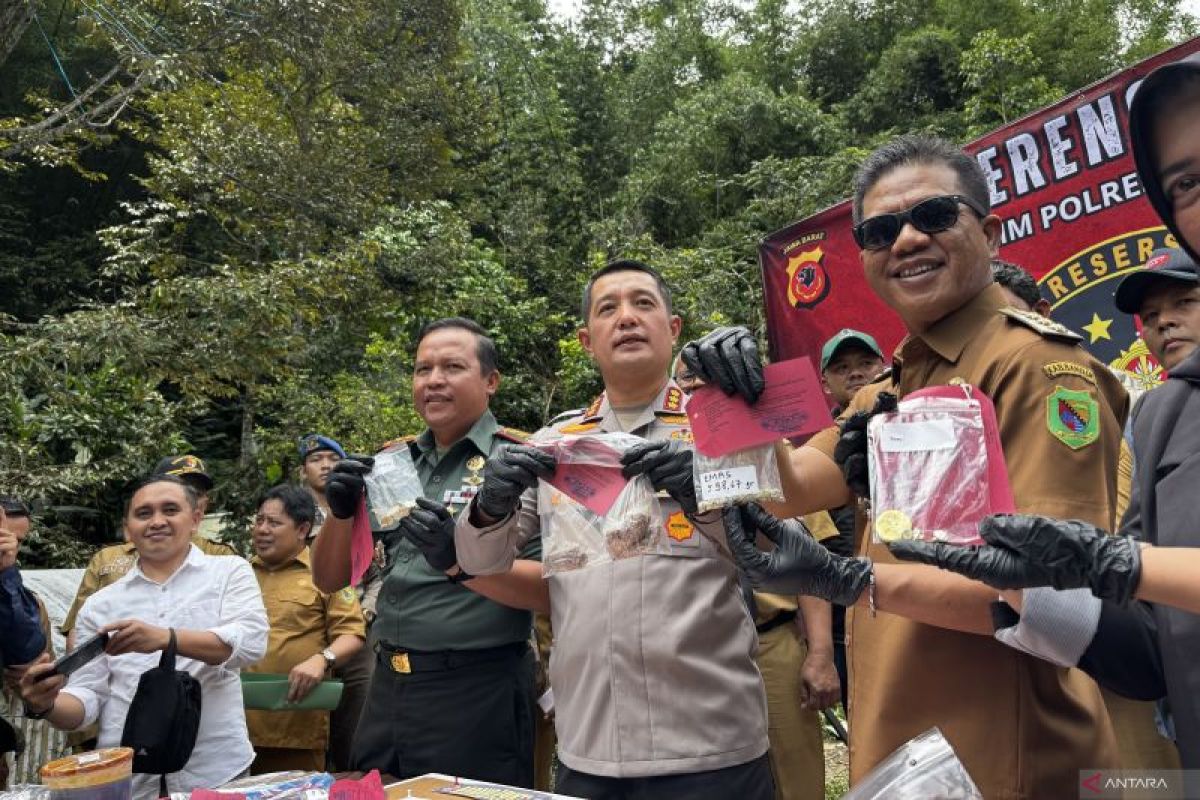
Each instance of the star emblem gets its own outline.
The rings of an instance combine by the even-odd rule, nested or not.
[[[1113,324],[1113,319],[1101,319],[1097,313],[1093,312],[1092,321],[1081,328],[1090,335],[1090,343],[1095,343],[1101,339],[1111,339],[1109,328]]]

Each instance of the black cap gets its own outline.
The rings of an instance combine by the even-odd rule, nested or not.
[[[207,474],[204,462],[198,457],[191,455],[168,456],[159,462],[154,471],[155,475],[172,475],[188,482],[205,492],[210,491],[214,485],[213,479]]]
[[[1138,175],[1148,200],[1182,247],[1194,258],[1200,258],[1195,249],[1185,241],[1176,225],[1170,204],[1160,185],[1154,162],[1153,145],[1153,124],[1157,109],[1156,95],[1164,88],[1176,85],[1186,78],[1200,76],[1200,52],[1183,60],[1162,66],[1150,73],[1138,87],[1131,102],[1129,127],[1134,158]]]
[[[1200,272],[1195,261],[1185,252],[1178,249],[1165,248],[1154,251],[1144,265],[1126,275],[1119,283],[1114,296],[1115,305],[1121,311],[1128,314],[1138,314],[1146,293],[1150,286],[1159,281],[1168,279],[1200,286]]]

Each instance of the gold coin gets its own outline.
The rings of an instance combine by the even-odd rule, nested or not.
[[[891,509],[881,513],[875,520],[875,532],[883,542],[893,542],[910,536],[912,532],[912,521],[909,516],[899,509]]]

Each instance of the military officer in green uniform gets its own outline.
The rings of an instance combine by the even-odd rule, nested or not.
[[[353,768],[363,770],[377,769],[401,778],[434,772],[529,787],[533,779],[533,655],[529,646],[532,614],[503,605],[513,581],[472,577],[458,568],[453,543],[454,518],[477,492],[486,459],[506,444],[523,440],[518,432],[499,426],[488,406],[500,382],[495,344],[475,321],[452,317],[428,324],[419,335],[413,377],[413,404],[428,427],[421,435],[406,440],[426,494],[397,530],[377,532],[386,544],[387,560],[370,641],[377,659],[366,708],[354,739]],[[349,584],[351,526],[373,459],[351,457],[338,464],[325,487],[331,513],[313,547],[313,581],[324,591],[334,591]],[[526,543],[518,553],[517,571],[541,583],[540,539]]]

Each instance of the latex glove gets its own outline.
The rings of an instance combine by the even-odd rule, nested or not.
[[[704,381],[718,386],[728,395],[738,394],[751,404],[757,401],[765,386],[757,342],[749,330],[743,327],[722,327],[711,332],[699,340],[690,342],[680,351],[684,362],[693,373]]]
[[[357,511],[361,499],[365,491],[365,477],[372,470],[374,462],[373,457],[362,455],[351,455],[337,463],[329,474],[325,489],[326,497],[331,513],[339,519],[351,519]]]
[[[556,467],[556,460],[553,455],[531,446],[523,445],[509,445],[487,461],[483,471],[483,483],[474,500],[476,508],[485,516],[494,520],[505,519],[519,506],[522,493],[535,484],[538,479],[552,476]]]
[[[1077,520],[1059,520],[1029,515],[997,515],[984,519],[978,528],[986,546],[974,547],[951,546],[945,543],[900,540],[888,546],[895,557],[933,565],[959,573],[999,589],[1015,589],[1044,586],[1062,589],[1088,588],[1099,598],[1125,604],[1133,596],[1141,575],[1140,544],[1132,537],[1112,536],[1091,524]]]
[[[439,571],[446,571],[458,563],[454,539],[455,521],[445,506],[440,503],[420,496],[416,501],[418,507],[411,510],[408,516],[400,522],[400,532],[420,550],[431,567]]]
[[[870,498],[870,483],[868,453],[867,426],[872,417],[881,413],[895,412],[897,405],[897,396],[889,392],[880,392],[871,411],[854,413],[841,426],[842,432],[835,448],[834,459],[842,471],[847,485],[857,496]]]
[[[852,606],[870,582],[872,563],[866,559],[851,559],[835,556],[813,538],[799,520],[779,520],[755,503],[727,508],[723,515],[728,542],[738,565],[756,587],[780,594],[799,594],[815,596],[840,605]],[[754,542],[759,531],[777,546],[768,553],[758,549]]]
[[[674,440],[663,440],[638,444],[628,449],[621,458],[623,476],[630,479],[642,474],[648,475],[655,491],[667,491],[686,513],[696,513],[698,508],[693,479],[693,450]]]

